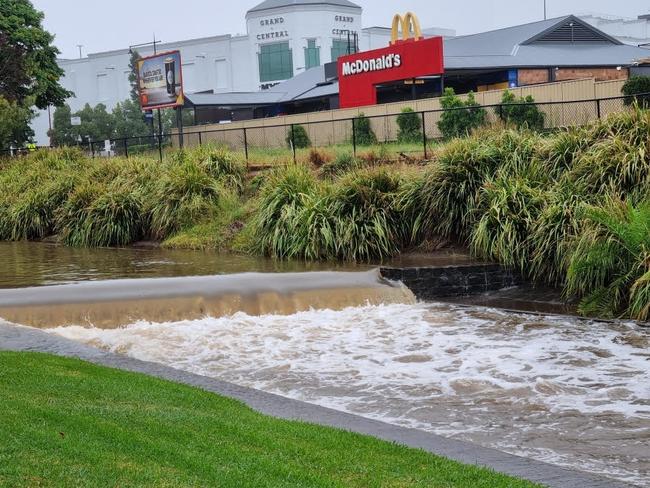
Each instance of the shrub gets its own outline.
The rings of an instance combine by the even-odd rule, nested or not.
[[[530,237],[532,256],[526,274],[537,281],[547,283],[554,286],[564,286],[570,257],[577,237],[581,234],[583,223],[582,217],[585,205],[595,198],[586,194],[584,186],[579,182],[574,182],[564,178],[552,186],[544,195],[545,203],[538,217],[532,227]]]
[[[374,132],[371,127],[370,119],[361,112],[354,120],[354,127],[355,143],[360,146],[367,146],[372,145],[377,143],[377,138]]]
[[[602,195],[612,192],[625,199],[634,193],[645,189],[650,178],[650,140],[647,135],[650,131],[650,111],[637,109],[612,115],[591,129],[589,139],[589,147],[583,151],[568,176],[574,181],[580,181],[584,183],[589,194]]]
[[[141,196],[137,193],[123,187],[109,187],[106,192],[100,194],[84,212],[85,214],[77,226],[76,245],[89,247],[108,246],[118,246],[130,244],[142,236],[143,227],[141,219],[143,213]]]
[[[293,145],[297,149],[302,149],[311,147],[311,141],[307,132],[304,126],[300,125],[293,125],[293,131],[290,127],[286,139],[286,143],[290,149]]]
[[[210,145],[204,145],[184,152],[180,152],[180,157],[194,162],[200,166],[207,174],[227,187],[232,189],[238,192],[242,191],[245,177],[247,172],[245,163],[237,158],[227,149],[223,147]]]
[[[499,116],[506,124],[515,126],[519,128],[528,128],[534,130],[542,130],[544,127],[545,114],[539,110],[532,96],[522,97],[518,99],[511,91],[505,90],[503,94],[501,104],[499,107]]]
[[[360,161],[351,153],[344,152],[346,153],[339,153],[332,162],[324,165],[321,169],[320,174],[325,177],[332,178],[343,174],[360,167],[361,165]]]
[[[484,130],[467,138],[452,140],[439,152],[437,160],[426,172],[421,188],[421,219],[424,233],[429,236],[436,234],[446,237],[457,238],[463,241],[467,239],[477,219],[477,208],[480,190],[485,182],[496,174],[500,168],[512,174],[526,174],[530,178],[539,179],[540,170],[530,164],[535,150],[535,138],[531,134],[510,130]]]
[[[632,105],[635,101],[644,108],[650,107],[650,76],[631,76],[624,84],[621,91],[624,96],[629,97],[625,99],[625,105]]]
[[[439,129],[442,133],[444,138],[449,139],[468,135],[472,130],[485,124],[486,120],[486,111],[476,101],[473,93],[471,91],[467,96],[467,100],[463,101],[460,97],[456,96],[453,88],[446,88],[441,99],[441,104],[444,111],[438,124]]]
[[[69,194],[74,188],[75,182],[72,176],[65,175],[30,190],[17,196],[17,199],[11,207],[6,217],[11,233],[6,237],[14,240],[40,239],[54,233],[55,219],[55,212],[66,200]]]
[[[381,168],[373,170],[362,170],[352,173],[339,181],[335,187],[327,213],[332,216],[335,235],[334,257],[352,261],[368,261],[393,256],[399,252],[401,245],[401,220],[397,205],[401,181],[398,175],[386,169]]]
[[[274,171],[269,177],[261,190],[256,212],[251,222],[252,232],[256,237],[253,243],[253,250],[264,255],[285,258],[295,257],[300,254],[298,234],[299,224],[298,219],[306,204],[307,199],[317,192],[317,183],[313,174],[306,168],[299,166],[291,166]]]
[[[309,158],[309,162],[316,168],[320,168],[327,164],[331,162],[332,158],[330,154],[325,151],[321,149],[314,148],[310,150]]]
[[[177,164],[169,163],[163,175],[157,183],[148,203],[148,207],[151,218],[151,235],[157,239],[163,239],[190,225],[203,222],[213,216],[222,189],[221,185],[196,163],[191,161],[185,161]]]
[[[402,113],[397,118],[397,123],[399,128],[398,133],[398,141],[402,143],[421,143],[423,139],[422,128],[422,122],[420,114],[414,112],[412,108],[407,107],[402,110]]]
[[[647,265],[650,260],[650,201],[644,201],[637,207],[612,197],[603,205],[590,207],[586,212],[586,227],[571,258],[567,279],[567,292],[583,297],[579,308],[582,313],[609,317],[625,315],[639,320],[647,320],[650,314],[650,270]]]
[[[527,272],[530,259],[530,247],[529,236],[535,222],[538,218],[544,202],[542,192],[538,189],[530,186],[527,181],[519,176],[514,177],[502,175],[494,180],[486,182],[481,192],[480,203],[480,211],[481,217],[472,231],[471,238],[471,245],[474,253],[480,257],[501,263]]]

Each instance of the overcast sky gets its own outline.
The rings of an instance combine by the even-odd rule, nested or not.
[[[130,45],[149,41],[155,35],[166,42],[215,35],[245,33],[245,12],[262,0],[144,0],[116,0],[106,1],[84,0],[32,0],[35,6],[45,13],[45,27],[57,36],[55,43],[65,58],[78,57],[77,44],[82,44],[84,54],[128,47]],[[473,33],[543,19],[543,0],[473,0],[451,1],[431,0],[356,0],[364,9],[363,18],[364,26],[388,26],[395,12],[413,11],[419,16],[423,27],[443,27],[455,29],[458,34]],[[639,14],[650,13],[650,0],[547,0],[548,16],[554,17],[566,14],[590,12],[636,18]]]

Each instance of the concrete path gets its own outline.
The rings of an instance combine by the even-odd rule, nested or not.
[[[464,463],[490,467],[496,471],[537,482],[553,488],[620,488],[633,486],[625,483],[559,467],[461,441],[448,439],[434,434],[393,425],[286,398],[280,396],[177,370],[158,364],[145,362],[106,352],[31,328],[15,326],[0,322],[0,350],[41,352],[82,359],[97,364],[133,372],[137,372],[196,387],[241,401],[259,412],[279,418],[302,421],[324,425],[373,436],[423,450]]]

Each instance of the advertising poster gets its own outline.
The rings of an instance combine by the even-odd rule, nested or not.
[[[138,62],[138,79],[140,103],[143,110],[149,110],[182,106],[184,101],[183,85],[181,63],[181,56],[179,51],[173,51],[142,58]]]

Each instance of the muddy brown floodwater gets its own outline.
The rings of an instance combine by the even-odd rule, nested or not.
[[[326,297],[319,302],[322,309],[279,315],[251,315],[242,311],[219,317],[206,317],[158,323],[136,320],[121,328],[109,329],[73,324],[47,329],[51,333],[114,352],[361,415],[469,441],[521,455],[650,487],[650,332],[631,323],[607,323],[548,315],[531,315],[475,306],[413,302],[363,305],[330,311]],[[273,272],[333,270],[332,265],[281,264],[270,261],[192,253],[128,250],[74,250],[36,245],[0,245],[1,266],[0,287],[19,287],[111,278],[173,276],[259,271],[268,273],[258,279],[282,282]]]

